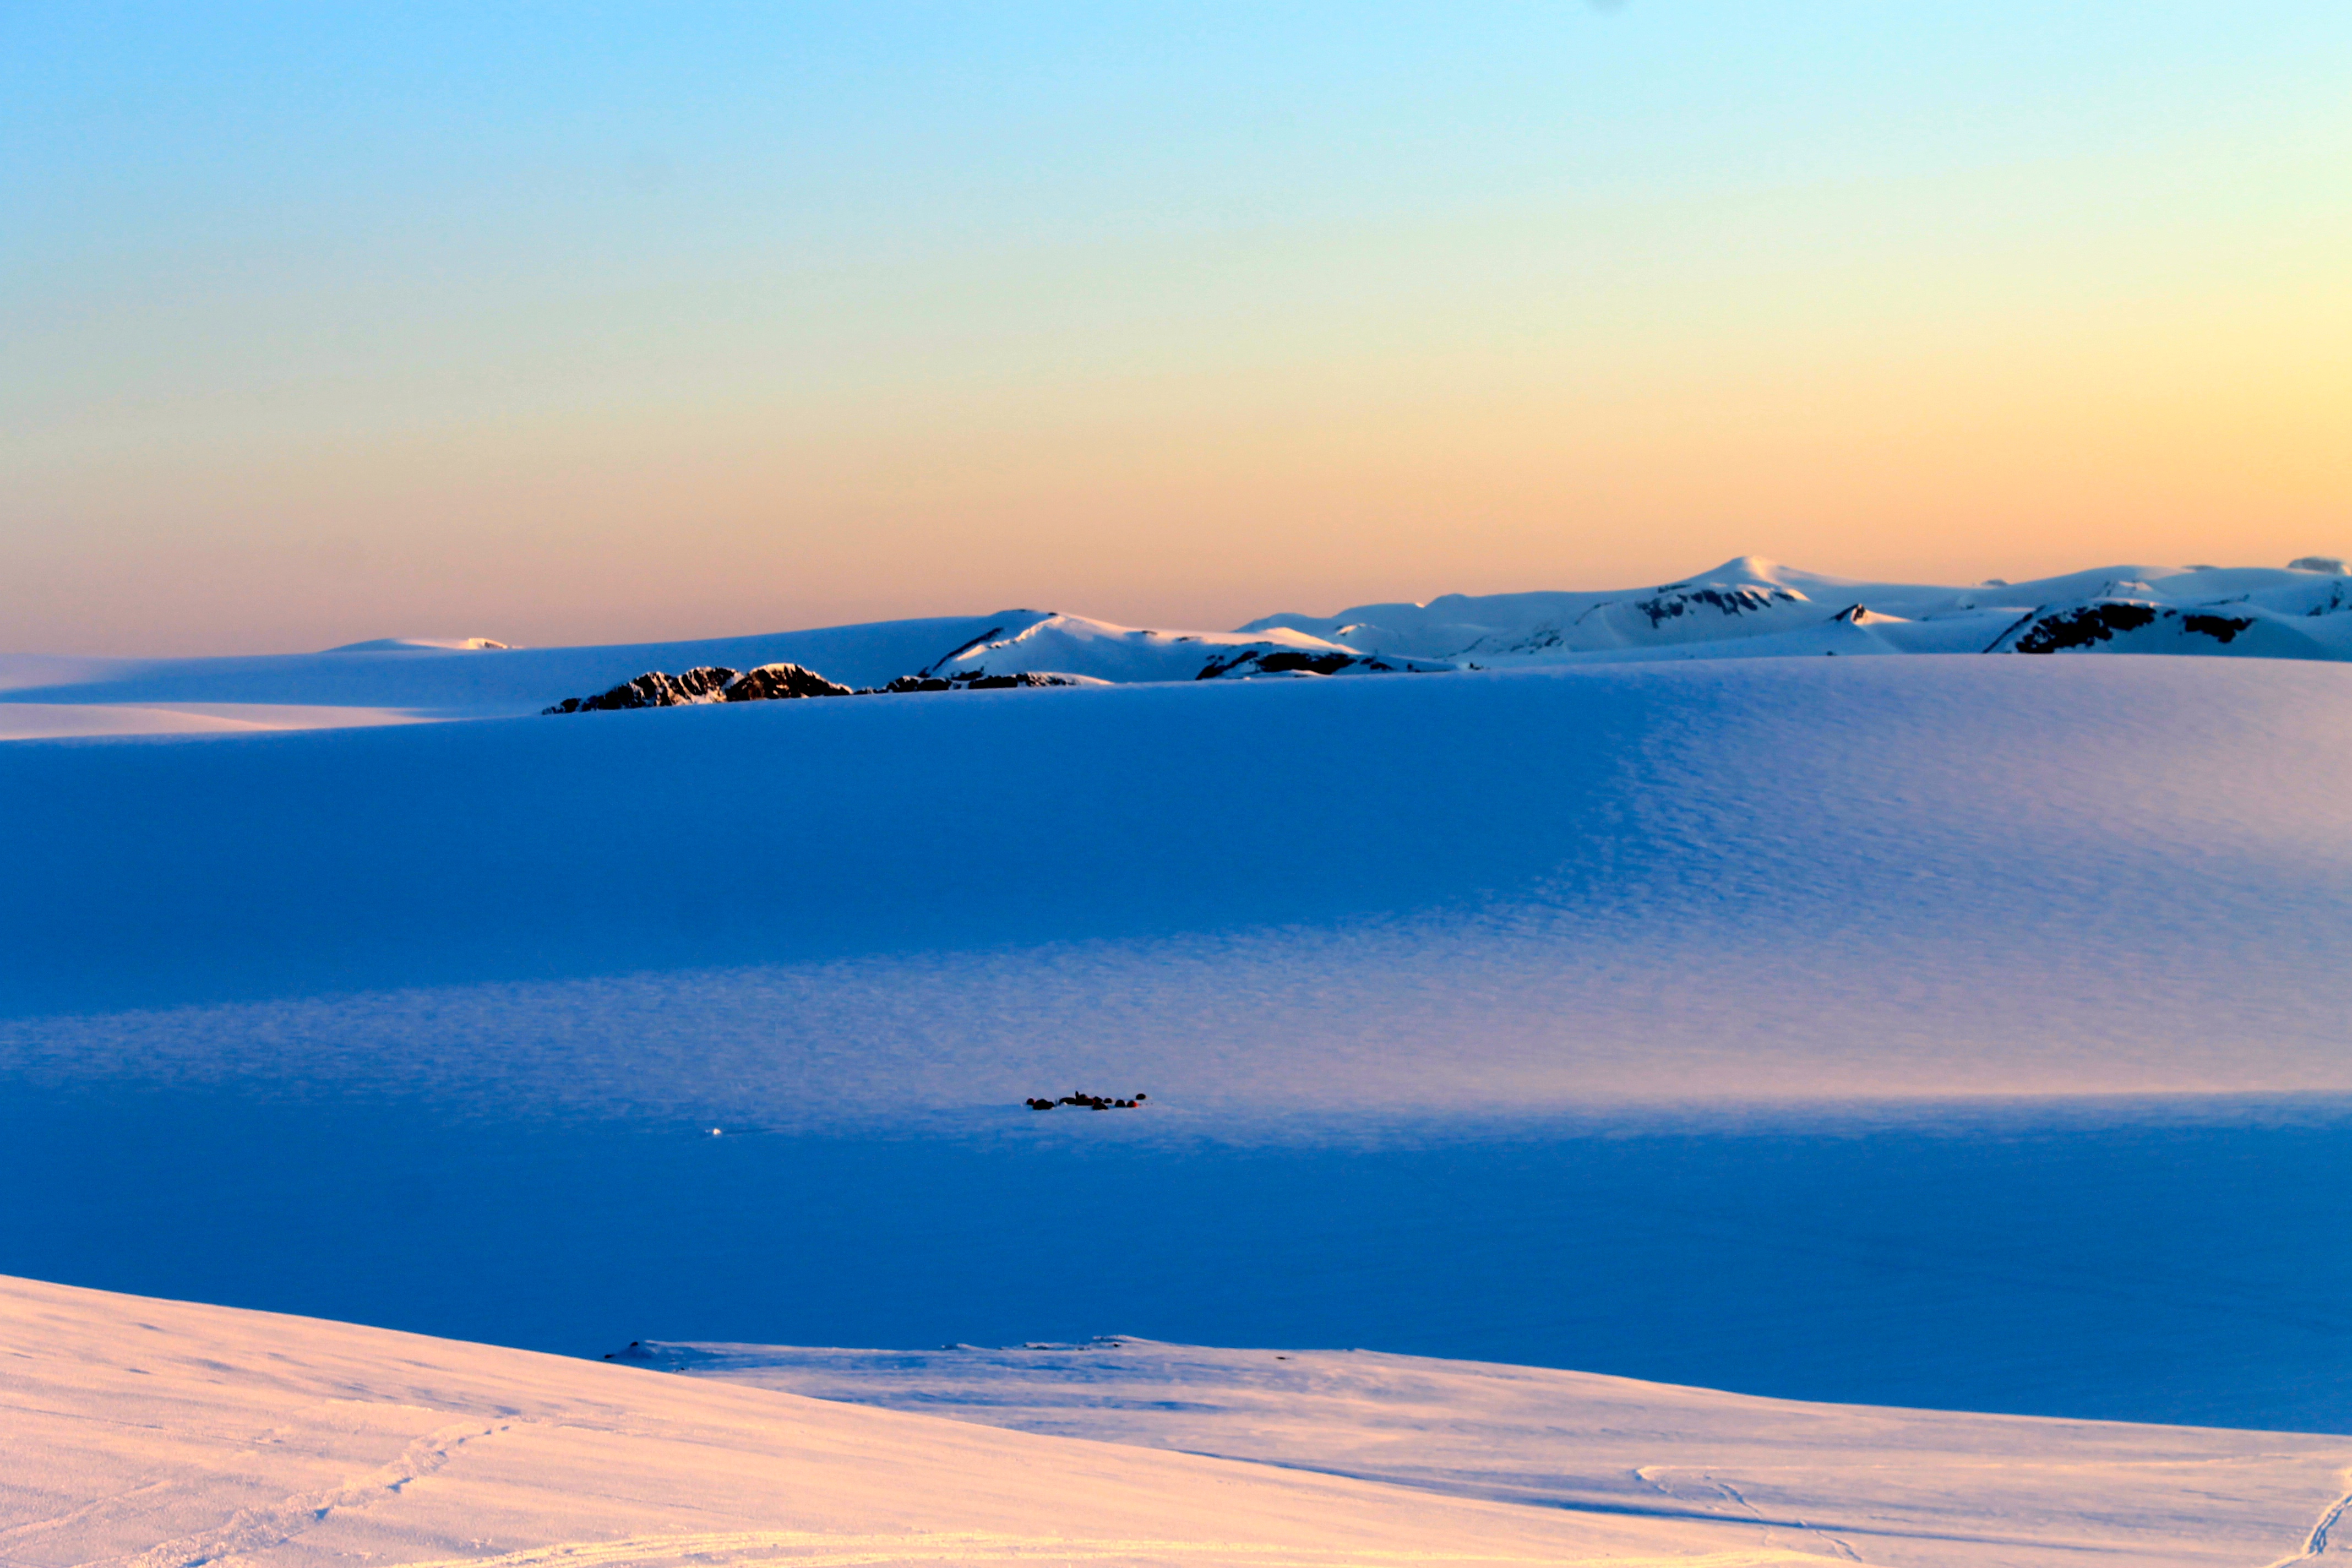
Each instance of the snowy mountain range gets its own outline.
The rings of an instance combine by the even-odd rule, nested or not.
[[[1025,609],[671,643],[517,649],[486,638],[383,638],[313,654],[172,659],[0,656],[0,738],[336,727],[535,714],[551,708],[638,707],[841,691],[965,690],[1007,685],[1006,677],[1060,677],[1020,685],[1119,684],[1505,669],[1580,664],[1837,655],[2134,653],[2319,660],[2352,660],[2352,579],[2336,559],[2307,557],[2284,569],[2116,566],[2030,582],[1954,587],[1856,581],[1743,557],[1688,579],[1639,590],[1444,596],[1428,602],[1358,605],[1328,616],[1274,615],[1229,632],[1129,627],[1073,614]],[[652,700],[632,700],[616,689],[640,681]]]
[[[1113,683],[1483,669],[1581,662],[1837,655],[2105,652],[2352,659],[2352,579],[2334,558],[2305,558],[2287,569],[2121,566],[2020,584],[1991,582],[1963,588],[1860,581],[1798,570],[1748,555],[1688,579],[1638,590],[1442,596],[1426,604],[1366,604],[1324,616],[1276,614],[1227,633],[1132,628],[1074,615],[1017,609],[988,617],[992,624],[914,673],[960,681],[1019,673],[1051,673]]]
[[[2321,658],[2352,658],[2352,584],[2340,560],[2307,556],[2286,569],[2118,566],[2017,584],[1995,580],[1968,587],[1865,582],[1798,570],[1749,555],[1686,580],[1643,591],[1444,596],[1426,604],[1362,605],[1327,617],[1281,615],[1249,623],[1244,633],[1307,633],[1358,652],[1442,659],[1465,668],[1633,658],[1752,657],[1819,654],[2131,652]]]

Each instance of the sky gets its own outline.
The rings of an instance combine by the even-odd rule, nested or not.
[[[2352,15],[2342,4],[1464,4],[1445,5],[0,5],[0,650],[150,654],[287,651],[385,636],[483,636],[538,645],[704,636],[1026,605],[1181,627],[1437,595],[1654,584],[1748,552],[1854,577],[1969,582],[2122,563],[2265,564],[2352,551]]]

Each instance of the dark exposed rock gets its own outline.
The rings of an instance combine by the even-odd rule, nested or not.
[[[1646,616],[1654,628],[1668,620],[1693,614],[1699,609],[1713,609],[1727,618],[1767,610],[1777,605],[1803,603],[1803,596],[1781,587],[1741,584],[1731,586],[1708,585],[1697,586],[1671,585],[1647,599],[1637,601],[1633,607]]]
[[[887,693],[926,691],[973,690],[1076,686],[1082,683],[1066,676],[1041,672],[1021,671],[994,674],[974,671],[944,676],[928,675],[902,676],[876,689]]]
[[[568,699],[541,711],[552,714],[739,701],[765,700],[851,694],[851,689],[794,663],[774,663],[740,673],[725,667],[697,667],[676,676],[652,670],[593,697]]]
[[[2159,612],[2156,607],[2129,601],[2100,601],[2040,616],[2018,637],[2013,646],[2015,652],[2025,654],[2047,654],[2110,641],[2116,632],[2136,630],[2153,623]]]
[[[2182,626],[2185,631],[2210,636],[2224,644],[2230,643],[2240,633],[2249,628],[2254,623],[2252,616],[2230,616],[2214,614],[2187,614],[2182,618]]]
[[[852,695],[852,689],[831,680],[798,664],[778,662],[749,669],[725,684],[722,697],[729,701],[765,700]]]
[[[1139,1092],[1129,1099],[1099,1096],[1082,1091],[1075,1091],[1070,1095],[1062,1097],[1058,1100],[1034,1097],[1025,1100],[1024,1104],[1033,1110],[1050,1110],[1061,1106],[1073,1106],[1095,1110],[1139,1108],[1149,1096]]]
[[[2093,647],[2112,640],[2116,634],[2136,631],[2158,623],[2174,623],[2181,633],[2208,637],[2225,646],[2253,626],[2255,617],[2207,611],[2187,612],[2130,600],[2102,600],[2032,616],[2012,642],[2013,651],[2027,654],[2046,654]]]
[[[1213,657],[1194,679],[1243,679],[1268,675],[1304,674],[1325,676],[1349,671],[1377,673],[1393,672],[1402,667],[1373,656],[1334,651],[1322,652],[1281,648],[1249,648],[1221,660]]]
[[[568,699],[541,711],[549,714],[628,710],[724,701],[723,689],[738,672],[722,667],[697,667],[676,676],[659,671],[648,671],[604,692],[591,697]]]

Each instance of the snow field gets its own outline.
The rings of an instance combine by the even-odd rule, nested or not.
[[[993,1105],[1075,1086],[1153,1093],[1158,1126],[1204,1114],[1217,1131],[1313,1110],[1543,1113],[1571,1106],[1939,1096],[2336,1091],[2352,1087],[2347,993],[2329,980],[2352,938],[2352,671],[2283,661],[1898,659],[1627,667],[1416,679],[1144,687],[772,704],[194,741],[29,743],[0,752],[0,813],[42,829],[17,847],[0,921],[0,1066],[37,1074],[344,1080],[800,1125]]]
[[[1756,1544],[1900,1568],[2020,1568],[2105,1556],[2152,1567],[2265,1564],[2309,1542],[2352,1483],[2352,1443],[2345,1439],[1793,1403],[1569,1372],[1354,1352],[1241,1350],[1162,1344],[1126,1337],[1077,1344],[885,1352],[749,1345],[638,1345],[616,1357],[688,1375],[1013,1429],[1233,1458],[1385,1482],[1437,1494],[1633,1517],[1713,1519],[1757,1531]]]
[[[1258,1568],[1368,1568],[1374,1564],[1601,1563],[1738,1568],[1805,1560],[1721,1525],[1516,1508],[1246,1464],[985,1428],[583,1362],[331,1323],[0,1279],[0,1423],[10,1461],[0,1496],[0,1536],[11,1564],[141,1568],[227,1560],[275,1568],[351,1563],[643,1565],[719,1562],[839,1565],[1045,1562],[1143,1568],[1213,1563]]]

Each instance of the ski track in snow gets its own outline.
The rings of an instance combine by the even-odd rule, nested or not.
[[[2315,1563],[2330,1554],[2331,1535],[2352,1509],[2352,1490],[2337,1498],[2318,1517],[2298,1554],[2272,1564],[2268,1568],[2295,1568],[2299,1564]],[[2343,1479],[2348,1484],[2352,1484],[2352,1470],[2347,1470]]]
[[[463,1446],[512,1428],[512,1422],[488,1426],[471,1421],[450,1426],[414,1440],[399,1456],[373,1472],[335,1488],[297,1495],[266,1507],[240,1510],[217,1528],[165,1541],[137,1553],[96,1561],[83,1568],[199,1568],[230,1558],[247,1556],[285,1543],[338,1512],[362,1510],[397,1496],[408,1485],[444,1468]]]
[[[1240,1568],[1333,1568],[1346,1564],[1505,1564],[1570,1560],[1436,1552],[1392,1552],[1361,1549],[1325,1552],[1244,1541],[1074,1538],[1047,1535],[944,1532],[918,1537],[780,1531],[737,1531],[559,1544],[487,1558],[459,1558],[404,1564],[403,1568],[630,1568],[677,1563],[780,1563],[824,1568],[918,1563],[1032,1562],[1080,1563],[1157,1561],[1232,1563]],[[1608,1557],[1612,1568],[1739,1568],[1781,1561],[1803,1562],[1799,1553],[1762,1555],[1744,1552],[1639,1558]]]

